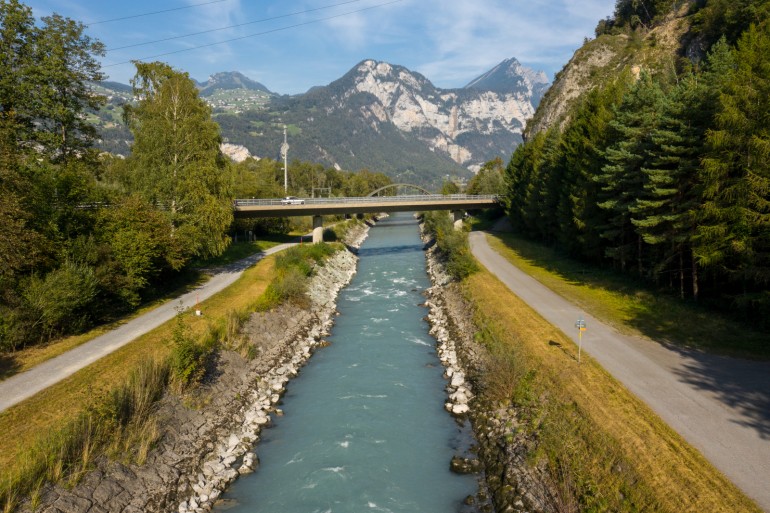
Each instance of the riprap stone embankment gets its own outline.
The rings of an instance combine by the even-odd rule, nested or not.
[[[474,322],[472,308],[464,298],[459,287],[446,273],[434,247],[427,251],[427,264],[432,286],[427,292],[431,333],[436,337],[438,354],[446,370],[448,399],[445,408],[457,417],[470,419],[477,445],[477,458],[462,458],[452,462],[452,466],[471,471],[481,470],[479,493],[475,500],[482,511],[495,511],[499,513],[548,513],[557,511],[550,482],[542,469],[531,464],[527,457],[534,441],[517,430],[517,410],[510,405],[500,405],[489,399],[485,393],[488,373],[495,372],[488,351],[473,338],[479,330]]]
[[[204,382],[196,391],[183,397],[169,394],[159,403],[156,413],[162,430],[160,440],[143,465],[127,464],[99,457],[95,466],[75,487],[48,486],[44,490],[34,511],[48,513],[140,513],[177,511],[181,513],[210,511],[226,487],[240,475],[253,471],[259,462],[254,449],[259,440],[261,430],[270,424],[272,416],[281,414],[279,403],[287,383],[297,374],[315,350],[323,344],[334,321],[337,294],[355,275],[357,256],[342,249],[316,270],[307,290],[311,305],[307,310],[287,304],[268,312],[252,314],[242,331],[253,347],[250,360],[233,351],[219,350]],[[355,225],[346,238],[348,246],[358,247],[366,237],[368,226]],[[33,511],[28,501],[20,510]]]

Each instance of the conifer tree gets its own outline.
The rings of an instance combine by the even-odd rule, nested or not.
[[[608,211],[608,223],[600,228],[602,237],[608,241],[607,256],[614,260],[623,271],[636,259],[637,269],[640,276],[644,274],[642,238],[635,231],[631,220],[634,208],[638,199],[643,197],[645,178],[642,170],[649,162],[652,142],[651,135],[658,123],[658,117],[663,95],[658,85],[648,73],[642,73],[641,77],[625,96],[617,111],[615,119],[611,122],[613,143],[608,147],[606,154],[607,163],[602,169],[602,173],[595,178],[601,188],[599,206]]]
[[[563,197],[560,209],[560,224],[561,244],[571,253],[599,262],[604,256],[604,243],[599,234],[598,227],[607,224],[605,211],[597,206],[599,187],[594,179],[601,171],[606,162],[604,151],[608,143],[610,122],[614,117],[614,109],[620,102],[627,87],[628,77],[623,76],[602,88],[596,88],[587,94],[576,111],[562,138],[562,150],[565,174],[562,185]]]
[[[534,203],[530,203],[527,215],[531,224],[531,230],[537,234],[538,238],[547,244],[553,244],[557,241],[559,226],[558,212],[562,196],[562,182],[564,172],[561,151],[561,133],[557,127],[553,127],[546,132],[538,173],[537,181],[531,184],[536,192]]]
[[[538,173],[542,156],[543,147],[545,140],[545,133],[539,132],[531,141],[517,147],[505,171],[505,178],[507,186],[507,192],[505,200],[509,218],[513,227],[523,233],[532,236],[532,232],[528,228],[530,224],[529,212],[536,209],[533,206],[536,197],[535,186],[538,182]]]
[[[702,150],[703,135],[712,117],[708,115],[707,92],[704,82],[694,75],[682,78],[677,86],[665,97],[661,107],[659,124],[650,135],[652,144],[650,161],[642,170],[644,177],[644,193],[631,208],[633,224],[645,243],[658,249],[653,258],[653,273],[657,276],[670,269],[675,270],[678,278],[680,297],[685,296],[685,269],[691,269],[692,295],[697,298],[698,292],[698,273],[692,257],[691,242],[695,232],[697,210],[700,204],[699,161]]]
[[[766,287],[770,280],[770,23],[759,28],[752,26],[741,38],[736,52],[734,71],[728,75],[720,95],[715,127],[707,136],[707,155],[703,162],[705,200],[698,239],[697,258],[705,267],[721,269],[737,282],[744,295],[752,289],[752,283]]]

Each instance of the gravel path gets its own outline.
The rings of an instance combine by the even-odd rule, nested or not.
[[[175,316],[179,307],[187,308],[195,305],[197,301],[202,301],[226,288],[237,280],[244,271],[266,256],[283,250],[294,244],[282,244],[227,266],[211,270],[212,276],[208,281],[191,291],[145,314],[130,321],[110,332],[102,335],[59,356],[51,359],[27,371],[20,373],[0,382],[0,412],[30,397],[116,350],[171,319]]]
[[[514,266],[489,247],[484,232],[471,232],[470,237],[471,248],[475,257],[510,289],[548,321],[576,340],[575,321],[582,316],[588,328],[583,337],[583,349],[632,392],[644,401],[665,421],[765,510],[770,513],[770,362],[755,362],[713,355],[665,345],[642,338],[622,334],[583,311]]]

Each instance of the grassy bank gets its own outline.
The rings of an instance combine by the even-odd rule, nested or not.
[[[168,360],[174,348],[174,330],[178,320],[172,320],[64,380],[0,414],[0,446],[4,447],[0,455],[0,505],[10,511],[15,500],[41,485],[40,479],[58,480],[66,477],[67,462],[57,461],[75,455],[66,447],[72,444],[66,433],[89,419],[84,414],[91,410],[98,410],[111,403],[111,395],[131,381],[133,373],[142,367],[161,366]],[[230,312],[250,307],[266,290],[274,275],[275,257],[269,257],[245,272],[237,282],[227,289],[201,303],[203,318],[187,314],[183,318],[189,338],[201,338],[215,323],[227,318]],[[80,457],[87,459],[81,467],[88,467],[91,456],[87,438],[81,446]],[[88,426],[86,431],[96,437],[97,426]],[[41,472],[39,459],[50,458]],[[79,472],[78,467],[70,467],[70,474]]]
[[[241,323],[253,311],[272,308],[285,301],[302,302],[308,279],[314,268],[342,246],[305,245],[268,257],[244,273],[236,283],[200,304],[204,316],[198,317],[186,312],[65,380],[0,414],[0,507],[11,512],[21,497],[31,496],[34,504],[39,489],[45,481],[74,483],[89,469],[95,456],[102,454],[138,462],[142,461],[162,431],[150,414],[153,403],[170,388],[178,394],[202,376],[205,358],[222,342],[240,349],[238,331]]]
[[[514,404],[520,413],[521,424],[511,429],[528,430],[538,441],[537,448],[529,454],[530,461],[545,465],[558,493],[558,501],[562,511],[657,511],[674,513],[687,512],[757,512],[761,510],[650,410],[590,358],[584,355],[582,366],[576,363],[576,348],[570,339],[543,319],[485,269],[466,279],[463,285],[468,301],[476,307],[476,322],[481,328],[478,338],[490,349],[494,363],[485,379],[486,395],[501,405]]]
[[[557,293],[624,333],[642,335],[658,341],[735,356],[759,359],[770,359],[770,346],[767,335],[747,328],[742,324],[696,304],[683,302],[677,298],[664,294],[607,270],[589,266],[566,257],[548,248],[511,234],[496,233],[488,238],[491,246],[515,265]]]

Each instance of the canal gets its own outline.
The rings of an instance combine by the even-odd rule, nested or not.
[[[443,370],[436,355],[434,339],[429,335],[422,293],[430,285],[417,224],[411,214],[397,214],[376,224],[361,249],[357,276],[339,296],[338,307],[340,314],[328,340],[332,345],[317,351],[301,374],[289,384],[282,406],[285,415],[273,418],[275,426],[262,432],[262,439],[255,449],[261,462],[256,472],[240,479],[222,496],[224,500],[215,511],[240,512],[333,513],[389,512],[440,513],[463,511],[463,500],[476,492],[476,478],[450,473],[449,462],[469,436],[443,408],[445,398]]]

